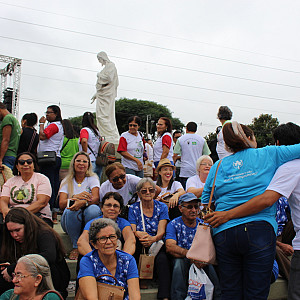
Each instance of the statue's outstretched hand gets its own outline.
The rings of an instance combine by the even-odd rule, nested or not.
[[[96,98],[95,94],[91,99],[91,104],[93,104]]]

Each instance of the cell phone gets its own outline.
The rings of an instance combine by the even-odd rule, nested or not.
[[[68,199],[67,206],[68,208],[72,206],[73,204],[74,206],[75,200],[69,199]]]

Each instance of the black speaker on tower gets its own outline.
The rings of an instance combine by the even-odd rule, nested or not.
[[[12,113],[12,103],[13,89],[9,87],[5,89],[3,93],[4,98],[3,102],[6,106],[8,111],[11,113]]]

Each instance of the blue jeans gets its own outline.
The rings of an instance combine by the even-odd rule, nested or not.
[[[99,179],[100,182],[101,179],[103,169],[103,166],[100,166],[96,164],[96,161],[92,161],[94,162],[91,162],[93,168],[93,172],[96,173]]]
[[[16,158],[17,157],[11,156],[4,156],[2,160],[2,163],[7,166],[11,169],[13,169]]]
[[[129,174],[137,176],[141,178],[145,177],[144,176],[144,174],[143,170],[136,171],[132,169],[125,167],[126,174]]]
[[[56,163],[55,165],[51,165],[41,166],[40,169],[40,173],[41,173],[48,177],[51,185],[52,191],[51,197],[49,201],[50,207],[52,211],[59,211],[59,204],[57,198],[59,188],[60,184],[59,177],[59,173],[61,165],[61,159],[60,157],[56,157]]]
[[[182,300],[186,299],[187,295],[188,288],[189,270],[191,265],[189,259],[185,258],[175,258],[173,261],[172,284],[171,282],[171,299]],[[214,286],[214,295],[212,299],[217,300],[221,299],[221,292],[220,287],[219,280],[215,271],[214,267],[211,265],[207,265],[203,269],[213,284]]]
[[[100,207],[94,204],[87,207],[83,210],[84,218],[84,224],[82,224],[82,211],[81,209],[77,211],[72,211],[66,208],[63,213],[62,217],[61,218],[61,225],[63,229],[69,236],[71,240],[73,247],[74,248],[78,248],[77,243],[78,239],[82,232],[83,226],[89,221],[100,216],[101,214]]]
[[[222,300],[227,299],[233,300],[267,299],[270,286],[270,282],[275,254],[276,236],[273,228],[268,222],[262,221],[253,221],[230,228],[219,233],[214,236],[214,241],[216,249],[220,281],[222,293]]]

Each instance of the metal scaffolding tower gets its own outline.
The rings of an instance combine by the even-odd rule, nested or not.
[[[22,60],[18,58],[11,57],[2,55],[0,55],[0,62],[8,63],[6,67],[2,69],[0,69],[1,79],[1,101],[5,100],[4,99],[4,94],[3,92],[8,88],[7,83],[7,76],[12,76],[13,81],[13,85],[12,90],[13,88],[12,99],[12,111],[11,113],[18,119],[19,109],[20,85],[21,71],[21,66]]]

